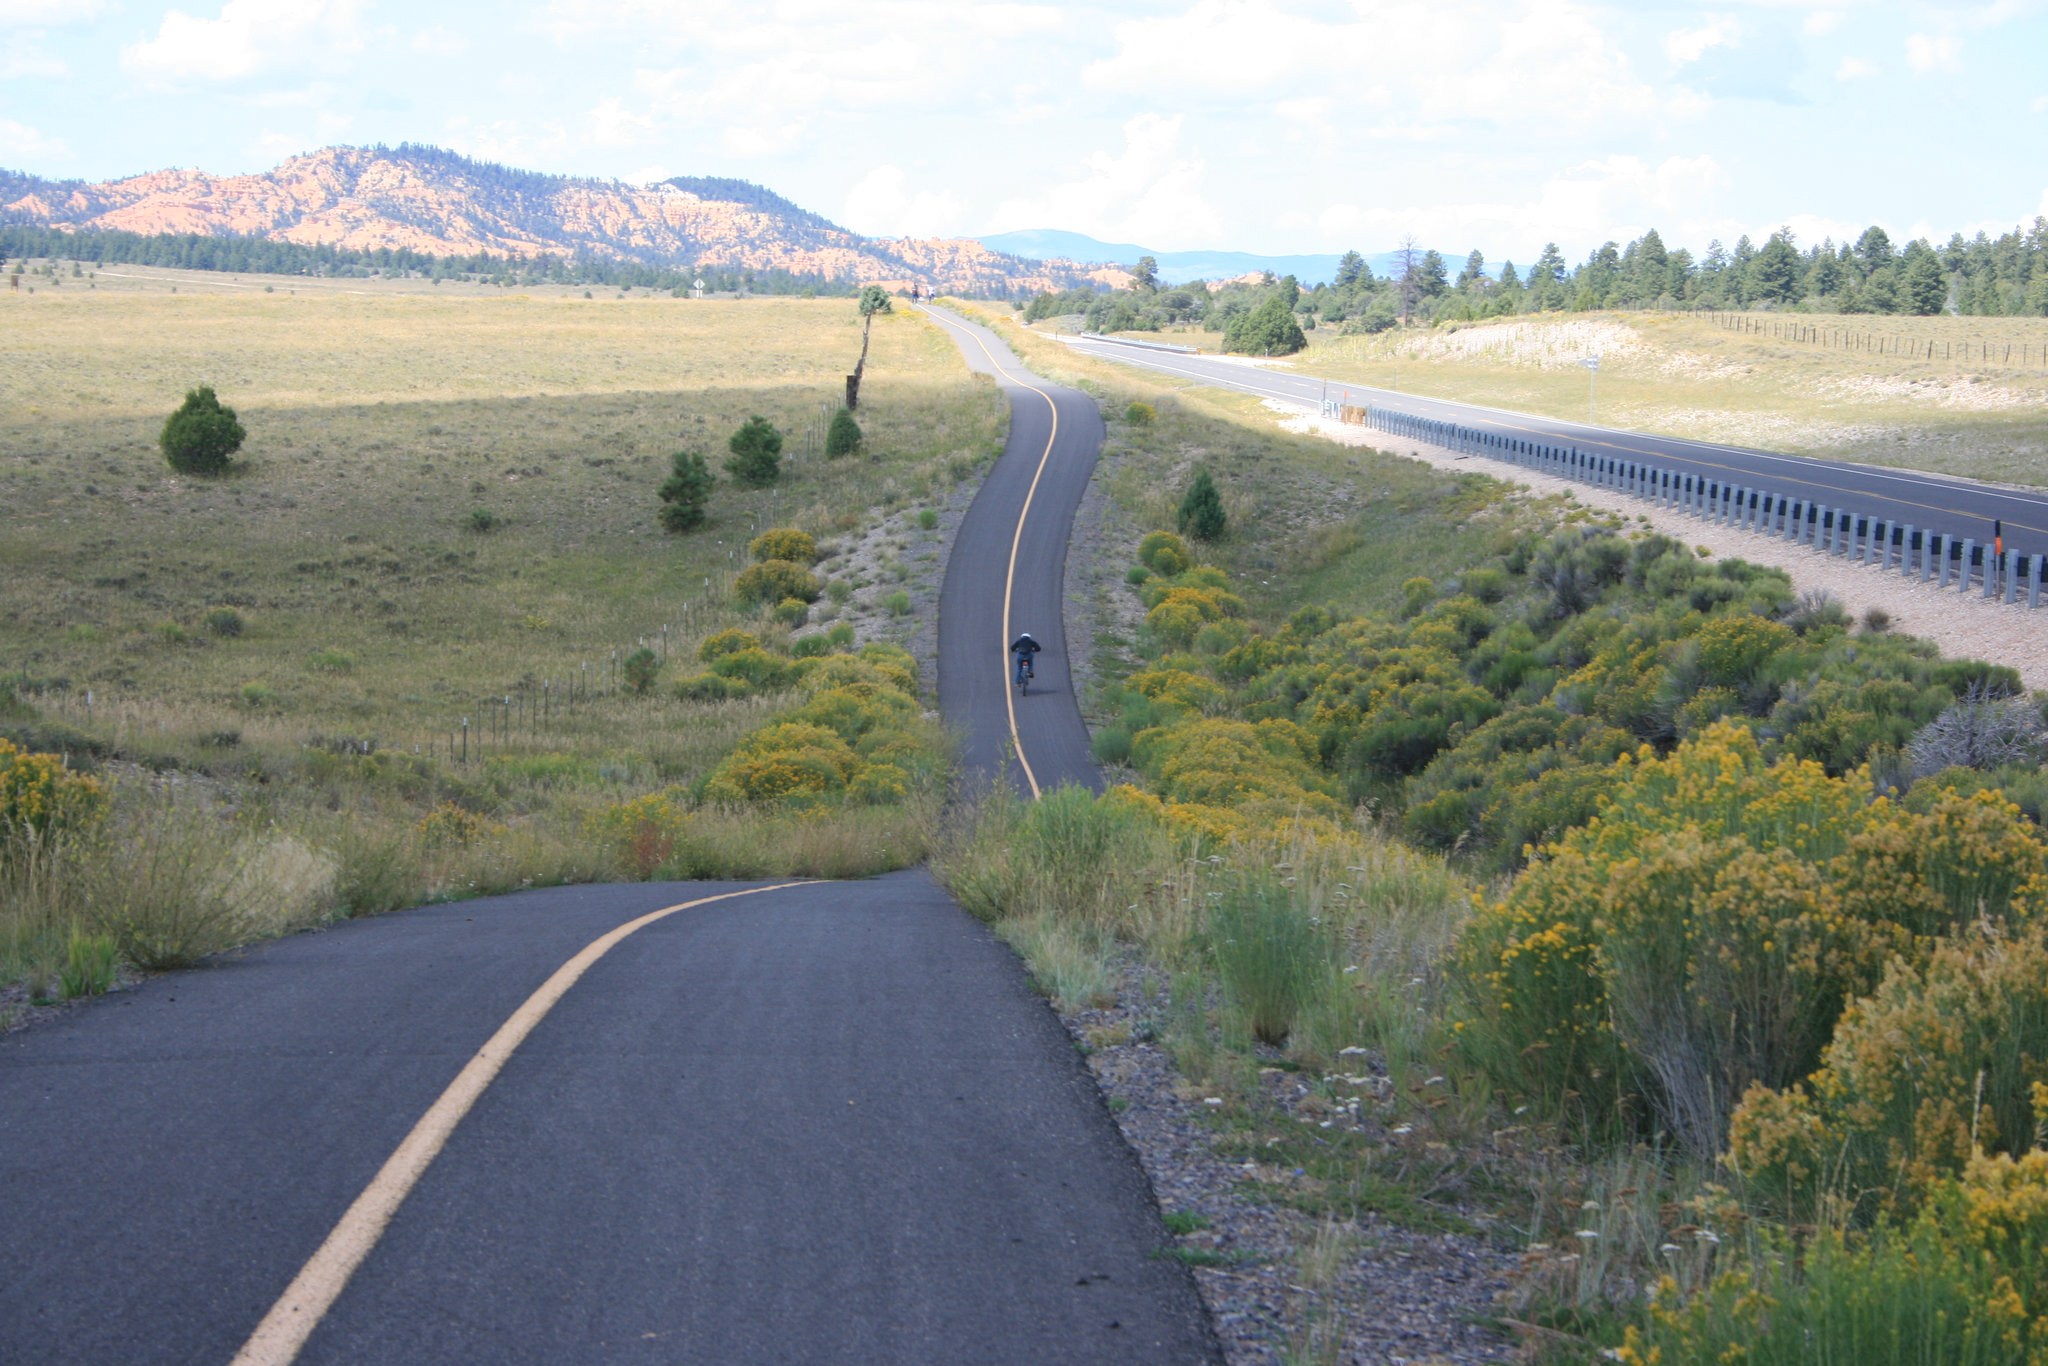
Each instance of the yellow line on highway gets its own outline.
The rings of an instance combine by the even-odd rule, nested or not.
[[[970,330],[968,334],[976,341],[993,366],[1014,383],[1033,392],[1046,402],[1051,413],[1052,425],[1046,445],[1035,470],[1014,530],[1005,584],[1002,618],[1002,652],[1008,722],[1014,749],[1034,800],[1043,795],[1022,746],[1016,718],[1014,687],[1010,670],[1009,645],[1014,578],[1022,534],[1035,493],[1057,438],[1059,421],[1057,407],[1050,395],[1027,380],[1018,378],[996,357],[978,332]]]
[[[583,973],[626,937],[676,912],[728,899],[808,884],[789,882],[709,896],[659,909],[625,923],[590,943],[549,977],[482,1046],[405,1138],[308,1261],[236,1355],[231,1366],[289,1366],[356,1271],[378,1242],[385,1228],[457,1126],[518,1047]]]

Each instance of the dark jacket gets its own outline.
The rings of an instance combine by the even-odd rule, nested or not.
[[[1010,647],[1010,651],[1013,655],[1022,654],[1030,655],[1039,652],[1042,648],[1039,643],[1027,636],[1020,636]]]

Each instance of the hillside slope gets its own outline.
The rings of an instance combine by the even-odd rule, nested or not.
[[[1060,260],[1037,261],[1006,255],[967,239],[873,239],[857,235],[758,186],[737,180],[680,177],[650,186],[520,171],[429,147],[405,145],[395,148],[333,147],[291,158],[264,174],[222,177],[195,170],[164,170],[91,185],[0,171],[0,222],[158,234],[240,235],[353,249],[401,248],[438,255],[593,255],[653,263],[788,272],[839,281],[930,285],[961,293],[1009,293],[1122,282],[1122,271]]]

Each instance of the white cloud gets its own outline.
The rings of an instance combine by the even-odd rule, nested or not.
[[[0,0],[0,28],[49,26],[82,22],[95,18],[107,8],[106,0]]]
[[[1164,250],[1213,247],[1223,233],[1222,221],[1202,193],[1207,164],[1179,152],[1182,118],[1143,114],[1123,124],[1125,146],[1120,156],[1099,150],[1084,160],[1088,175],[1038,194],[1018,196],[1000,204],[993,215],[992,230],[1056,227],[1112,240],[1140,241]]]
[[[1835,80],[1840,81],[1847,81],[1879,75],[1881,70],[1873,63],[1860,57],[1847,56],[1842,59],[1835,72]]]
[[[70,157],[70,148],[61,138],[48,137],[36,129],[10,119],[0,118],[0,155],[8,158],[18,164],[28,159],[64,159]]]
[[[1494,260],[1505,256],[1526,263],[1545,240],[1556,240],[1568,255],[1582,255],[1606,240],[1626,241],[1656,226],[1670,246],[1697,245],[1718,234],[1729,240],[1749,228],[1715,215],[1729,179],[1714,157],[1672,157],[1653,165],[1633,156],[1614,156],[1582,164],[1548,179],[1531,198],[1520,201],[1477,201],[1391,206],[1336,205],[1324,210],[1315,221],[1323,248],[1334,250],[1351,244],[1374,251],[1410,232],[1440,249],[1463,251],[1477,244]]]
[[[0,79],[33,78],[60,78],[70,73],[67,64],[39,44],[41,33],[24,33],[16,35],[0,54]]]
[[[1319,92],[1343,101],[1347,118],[1372,120],[1381,135],[1399,135],[1417,126],[1470,127],[1476,120],[1515,125],[1585,123],[1691,110],[1692,96],[1675,91],[1662,96],[1634,73],[1605,16],[1575,0],[1518,0],[1511,8],[1489,0],[1357,0],[1354,15],[1337,21],[1295,13],[1278,0],[1194,0],[1181,10],[1116,24],[1116,52],[1083,68],[1083,84],[1091,89],[1151,101],[1231,103],[1246,95],[1297,93],[1305,54],[1398,54],[1398,59],[1370,64],[1376,84],[1355,91],[1348,81],[1318,82]]]
[[[460,55],[469,49],[469,41],[464,35],[440,25],[435,25],[416,33],[410,41],[410,46],[414,52],[438,56]]]
[[[1936,72],[1953,73],[1961,70],[1961,41],[1953,36],[1915,33],[1906,37],[1905,46],[1908,64],[1918,75]]]
[[[1719,47],[1733,47],[1739,45],[1741,28],[1732,20],[1724,17],[1715,19],[1705,26],[1695,29],[1673,31],[1665,36],[1664,45],[1666,54],[1673,62],[1683,64],[1697,61],[1710,50]]]
[[[871,235],[925,237],[958,235],[968,212],[964,203],[951,189],[918,187],[913,194],[910,177],[899,167],[887,164],[875,167],[848,193],[842,220],[856,231]]]
[[[357,27],[360,0],[226,0],[217,18],[200,18],[175,9],[166,14],[155,38],[122,49],[122,69],[154,85],[174,85],[190,80],[228,81],[250,77],[281,64],[314,58],[329,59],[359,52],[362,42]]]
[[[1820,37],[1830,34],[1839,26],[1842,16],[1837,10],[1821,10],[1809,14],[1802,23],[1802,30],[1807,36]]]
[[[2048,94],[2035,97],[2029,104],[2031,112],[2038,114],[2048,112]]]

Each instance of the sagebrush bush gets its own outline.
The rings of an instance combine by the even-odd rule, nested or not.
[[[1171,532],[1155,531],[1145,536],[1140,542],[1137,552],[1138,559],[1150,572],[1168,577],[1176,576],[1187,571],[1193,562],[1185,544],[1180,537]]]
[[[209,610],[204,617],[204,625],[210,633],[223,638],[236,638],[243,634],[247,625],[241,613],[234,608],[222,606]]]

